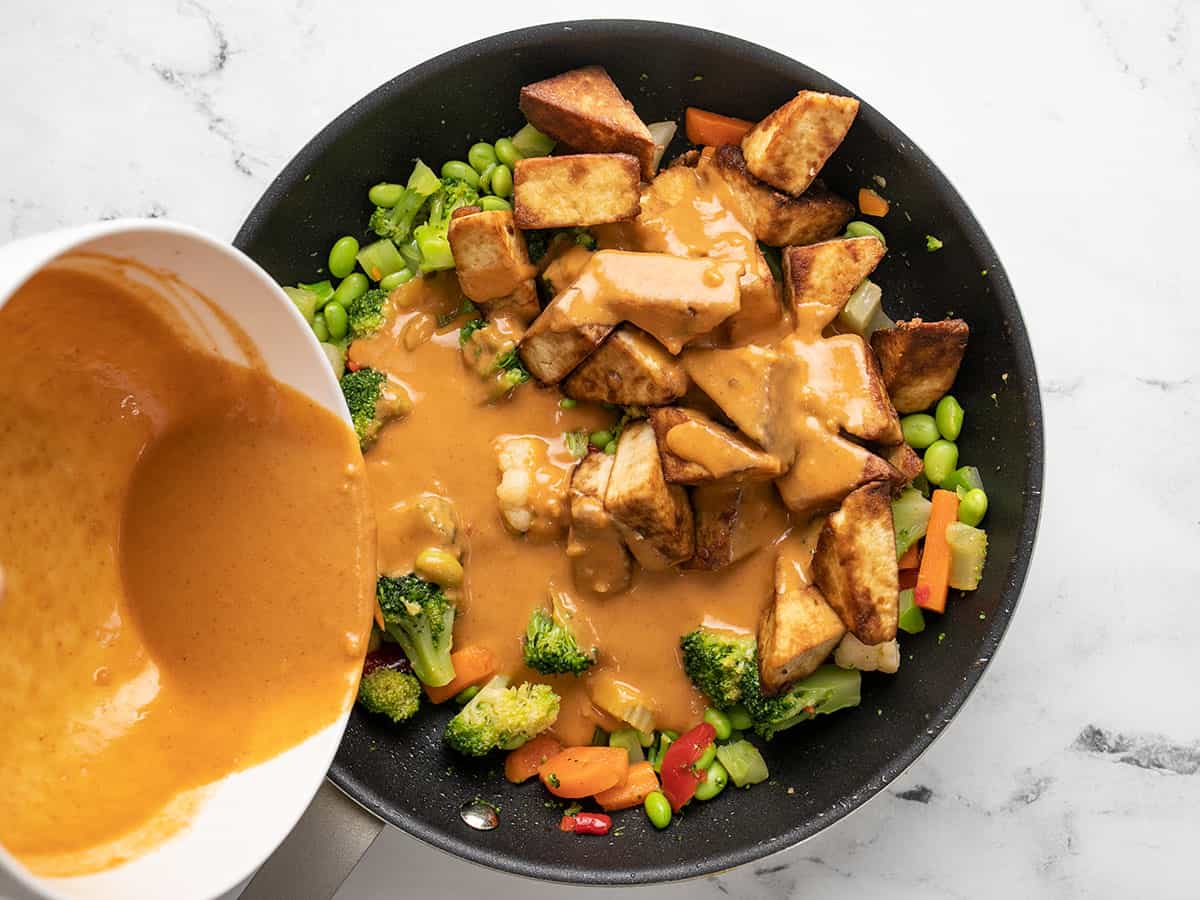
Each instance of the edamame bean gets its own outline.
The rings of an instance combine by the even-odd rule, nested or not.
[[[462,584],[463,576],[463,568],[460,562],[452,553],[440,548],[426,548],[419,553],[414,563],[414,570],[421,577],[445,587],[456,587]]]
[[[726,711],[732,726],[735,730],[748,730],[752,725],[752,720],[748,711],[745,707],[739,704]]]
[[[939,437],[938,427],[933,416],[923,413],[906,415],[900,420],[904,441],[916,449],[925,449],[935,442]]]
[[[357,272],[352,272],[343,279],[335,290],[333,297],[330,302],[337,302],[344,308],[356,299],[366,293],[369,287],[369,283],[365,274]]]
[[[500,163],[512,169],[517,162],[523,158],[522,154],[517,150],[511,139],[507,138],[501,138],[495,142],[494,151]]]
[[[319,342],[323,343],[329,341],[330,334],[323,316],[318,314],[314,316],[311,327]]]
[[[961,432],[965,415],[963,408],[953,395],[945,395],[936,406],[934,416],[938,430],[943,438],[953,441],[957,439]]]
[[[868,237],[874,237],[884,244],[887,244],[883,233],[878,228],[871,224],[863,221],[853,221],[847,224],[844,234],[845,238]]]
[[[485,142],[480,142],[473,145],[468,152],[468,162],[480,175],[491,165],[497,162],[497,157],[494,146]]]
[[[644,810],[648,818],[656,829],[661,830],[668,827],[672,818],[672,810],[669,802],[663,793],[659,791],[651,791],[645,798],[643,804]]]
[[[383,277],[378,286],[388,292],[412,279],[415,275],[411,270],[406,267]]]
[[[613,441],[613,436],[608,430],[603,430],[592,433],[589,437],[589,443],[594,446],[602,449]]]
[[[480,174],[480,184],[478,190],[483,193],[488,193],[491,189],[491,178],[495,171],[499,167],[499,163],[493,162],[486,167]]]
[[[958,458],[958,449],[955,443],[940,438],[926,449],[924,457],[924,473],[928,481],[934,485],[939,485],[956,469]]]
[[[368,196],[370,202],[379,207],[394,208],[403,196],[405,189],[403,185],[388,183],[381,183],[370,188]]]
[[[344,236],[335,242],[329,253],[328,262],[328,267],[330,274],[339,279],[345,278],[353,272],[356,264],[356,257],[359,251],[359,242],[352,236]]]
[[[574,408],[577,406],[577,401],[572,398],[566,397],[560,399],[558,404],[560,408],[566,410]]]
[[[506,200],[497,196],[485,196],[480,199],[479,205],[482,210],[487,211],[492,211],[511,210],[513,206]]]
[[[467,163],[457,160],[452,160],[443,164],[441,171],[442,177],[455,179],[463,181],[476,189],[479,185],[479,174]]]
[[[711,800],[723,791],[728,783],[729,777],[728,772],[719,761],[714,761],[706,771],[704,780],[698,785],[695,794],[696,799],[702,801]]]
[[[335,300],[331,300],[323,309],[322,313],[329,337],[336,341],[345,337],[348,330],[348,317],[345,307]]]
[[[490,184],[491,190],[497,197],[507,198],[512,194],[514,183],[511,169],[506,165],[499,165],[492,174]]]
[[[617,450],[618,442],[615,439],[604,446],[603,451],[606,455],[614,456]]]
[[[697,759],[692,765],[693,769],[700,770],[706,769],[713,763],[716,758],[716,744],[709,744]]]
[[[960,500],[958,510],[958,520],[967,525],[974,527],[978,526],[986,514],[988,506],[988,499],[986,494],[983,490],[976,488],[968,491]]]
[[[716,736],[718,740],[727,740],[732,733],[733,727],[729,716],[716,708],[707,708],[703,716],[703,721],[713,726],[716,732]]]

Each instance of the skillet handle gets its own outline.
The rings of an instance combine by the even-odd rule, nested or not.
[[[239,900],[331,900],[382,830],[384,823],[354,802],[329,781],[325,779],[310,805],[293,830],[259,869],[240,895]]]

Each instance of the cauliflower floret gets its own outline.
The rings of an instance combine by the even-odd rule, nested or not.
[[[542,438],[523,436],[507,436],[498,439],[496,445],[501,479],[496,491],[502,516],[507,526],[515,532],[543,539],[553,539],[564,533],[567,523],[567,496],[574,459],[567,463],[552,456],[548,442]]]
[[[900,651],[897,639],[874,645],[868,645],[861,642],[852,633],[847,633],[835,649],[834,660],[838,667],[863,671],[878,671],[890,674],[897,672],[900,664]]]

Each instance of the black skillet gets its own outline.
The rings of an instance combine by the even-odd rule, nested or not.
[[[797,843],[835,822],[882,789],[919,756],[961,707],[996,650],[1012,616],[1029,564],[1039,515],[1043,462],[1042,420],[1037,379],[1026,331],[1008,279],[982,229],[954,188],[914,143],[865,101],[848,137],[821,176],[848,199],[882,175],[893,210],[881,223],[890,251],[875,275],[892,318],[962,316],[971,325],[970,347],[954,390],[969,414],[960,444],[962,460],[980,467],[989,493],[989,561],[980,590],[964,598],[952,597],[946,616],[931,616],[926,632],[903,640],[904,662],[897,676],[866,676],[862,706],[795,727],[765,747],[772,780],[749,791],[729,790],[715,802],[688,806],[685,818],[660,835],[638,811],[619,816],[620,835],[582,840],[556,832],[559,814],[538,785],[510,786],[499,773],[498,759],[472,764],[443,748],[439,735],[450,710],[430,711],[402,729],[355,711],[329,777],[364,808],[423,841],[470,860],[522,875],[565,882],[630,884],[687,878],[746,863]],[[439,56],[393,79],[348,109],[306,145],[265,192],[234,241],[284,285],[314,279],[335,237],[361,231],[370,211],[365,194],[372,183],[405,176],[416,156],[433,162],[462,157],[473,141],[511,134],[523,123],[516,101],[521,85],[586,64],[603,64],[646,122],[681,118],[689,104],[752,120],[776,108],[802,87],[848,95],[838,83],[785,56],[729,36],[674,24],[627,21],[584,21],[534,27],[485,39]],[[496,803],[502,825],[488,833],[470,830],[459,817],[460,805],[476,796]],[[661,627],[681,632],[696,623],[676,622],[664,608]],[[927,233],[945,242],[936,254],[926,251]],[[680,133],[667,158],[687,147]]]

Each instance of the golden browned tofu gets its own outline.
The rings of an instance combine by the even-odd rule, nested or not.
[[[535,271],[530,263],[524,237],[516,228],[510,211],[484,211],[452,218],[447,232],[455,262],[455,269],[463,293],[475,303],[485,303],[511,295],[523,284],[531,281]]]
[[[825,163],[845,137],[858,111],[859,103],[857,99],[809,91],[800,91],[797,96],[756,124],[743,138],[741,146],[749,170],[755,177],[789,194],[799,196],[810,186]]]
[[[886,483],[875,483],[860,488],[848,495],[837,512],[830,515],[822,529],[813,559],[813,577],[831,607],[837,612],[846,628],[862,643],[872,645],[892,640],[896,636],[898,613],[898,575],[890,489]]]
[[[569,397],[578,400],[621,405],[654,406],[670,403],[682,396],[688,389],[689,381],[683,367],[661,344],[641,330],[626,324],[615,330],[600,347],[585,360],[563,383],[563,391]]]
[[[597,225],[634,219],[640,212],[640,179],[637,159],[627,154],[582,154],[578,155],[524,159],[517,162],[514,174],[514,221],[523,230]]]
[[[599,346],[613,329],[613,325],[581,324],[562,331],[550,327],[550,321],[544,310],[525,334],[519,347],[519,354],[527,370],[542,383],[551,384],[561,381]]]
[[[763,612],[758,631],[758,653],[761,683],[765,694],[773,695],[814,672],[828,657],[847,631],[839,615],[830,607],[819,588],[803,581],[795,567],[781,554],[776,566],[774,598]]]
[[[739,203],[742,218],[752,229],[757,239],[769,245],[779,247],[810,244],[831,239],[840,234],[854,215],[854,206],[816,182],[798,197],[783,193],[756,178],[748,171],[741,149],[733,144],[715,149],[711,164],[724,180]]]
[[[786,506],[795,513],[804,516],[832,509],[853,491],[875,482],[887,482],[888,490],[900,477],[896,470],[885,461],[862,446],[839,436],[831,436],[809,447],[802,446],[788,472],[774,482]]]
[[[653,429],[647,421],[636,421],[627,427],[619,440],[613,468],[605,497],[605,507],[620,528],[630,550],[645,568],[653,570],[665,569],[691,558],[694,551],[694,528],[692,510],[684,488],[665,482]]]
[[[692,505],[694,510],[696,543],[694,556],[685,564],[688,569],[716,570],[734,564],[774,541],[786,530],[790,518],[770,482],[748,482],[722,481],[697,486],[692,492]]]
[[[899,413],[918,412],[929,408],[952,387],[967,346],[969,329],[965,321],[958,319],[930,322],[915,319],[897,323],[895,328],[876,331],[870,341],[880,363],[883,379],[895,407]]]
[[[771,347],[752,344],[732,349],[691,349],[680,358],[691,380],[746,434],[760,445],[770,450],[778,445],[778,423],[772,416],[772,387],[777,381],[775,376],[778,353]]]
[[[639,160],[640,169],[648,180],[653,174],[652,165],[655,149],[653,137],[630,103],[621,93],[604,68],[597,66],[587,66],[523,87],[520,93],[519,108],[531,124],[557,141],[577,150],[596,153],[616,152],[631,154]]]
[[[811,322],[813,331],[823,328],[836,318],[857,286],[874,270],[887,251],[883,243],[872,237],[830,240],[802,247],[788,247],[783,252],[783,275],[785,303],[798,318]]]
[[[697,410],[678,407],[657,407],[648,411],[648,416],[654,430],[666,480],[671,483],[694,485],[723,479],[762,480],[778,477],[784,469],[780,460],[756,447],[735,432],[721,425]]]
[[[881,448],[880,454],[883,459],[896,470],[901,479],[893,484],[898,489],[909,483],[923,471],[923,460],[908,443],[901,443],[895,445]]]
[[[570,488],[570,504],[571,524],[565,553],[571,560],[575,586],[601,594],[617,594],[628,588],[632,577],[632,560],[619,530],[604,506],[604,501],[616,457],[601,453],[591,453],[582,460],[574,470]]]

